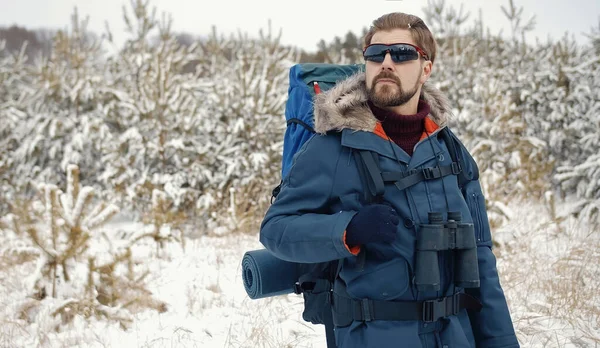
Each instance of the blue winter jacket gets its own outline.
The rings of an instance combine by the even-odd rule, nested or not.
[[[368,107],[363,74],[357,74],[339,83],[329,91],[318,95],[315,100],[315,129],[317,133],[297,153],[290,171],[283,181],[280,193],[267,212],[260,229],[260,242],[280,259],[304,263],[320,262],[343,259],[340,277],[346,285],[346,292],[351,298],[396,301],[428,300],[451,295],[456,292],[465,291],[481,301],[483,308],[480,312],[463,311],[432,323],[420,321],[354,321],[348,326],[335,328],[336,342],[339,348],[370,347],[506,348],[519,347],[504,294],[498,276],[484,197],[478,181],[471,181],[465,186],[466,198],[459,189],[456,175],[421,182],[400,192],[394,185],[386,185],[384,199],[392,205],[403,219],[397,229],[397,239],[392,244],[376,243],[361,246],[365,252],[364,267],[357,267],[357,255],[346,246],[344,239],[346,227],[361,205],[361,195],[364,191],[352,151],[363,149],[374,151],[379,154],[381,171],[395,172],[450,164],[452,160],[446,145],[439,135],[439,130],[447,124],[448,103],[441,93],[427,84],[423,86],[421,97],[427,101],[431,108],[429,119],[440,127],[416,144],[412,157],[387,138],[381,126]],[[428,212],[461,211],[464,222],[472,222],[475,228],[480,281],[480,287],[475,289],[462,289],[454,285],[452,265],[446,252],[440,254],[440,270],[442,286],[440,291],[419,292],[414,284],[416,234],[420,224],[427,223]],[[463,156],[470,157],[462,147]],[[463,169],[468,172],[474,169],[468,167]]]

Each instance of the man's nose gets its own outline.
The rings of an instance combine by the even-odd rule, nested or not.
[[[389,52],[386,52],[383,62],[381,64],[381,69],[384,70],[394,70],[395,64],[393,61]]]

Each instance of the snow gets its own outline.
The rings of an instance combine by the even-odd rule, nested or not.
[[[107,205],[109,206],[103,208],[100,204],[92,211],[91,210],[89,217],[82,223],[87,226],[92,229],[99,225],[102,222],[108,220],[112,216],[118,213],[120,209],[114,204]]]
[[[309,339],[298,346],[316,347],[321,333],[319,329],[300,322],[301,299],[294,294],[276,299],[256,301],[247,298],[241,279],[240,260],[245,250],[260,248],[256,236],[242,234],[237,236],[204,238],[187,241],[185,253],[179,244],[169,244],[163,252],[164,256],[154,255],[154,248],[151,244],[140,246],[133,252],[137,255],[147,257],[150,274],[148,280],[157,299],[168,302],[169,311],[162,314],[149,310],[135,315],[131,329],[127,332],[112,324],[93,320],[90,324],[78,319],[68,326],[65,332],[54,334],[49,328],[51,320],[37,324],[26,325],[16,320],[15,306],[5,306],[24,297],[26,286],[13,275],[32,270],[33,263],[11,268],[5,279],[13,279],[0,285],[3,309],[1,317],[3,322],[10,322],[0,329],[0,343],[2,339],[11,347],[28,347],[39,343],[40,335],[47,335],[53,346],[60,346],[75,342],[79,347],[162,347],[166,346],[187,347],[283,347],[287,343],[293,343],[300,339]],[[132,223],[108,228],[132,232],[139,229],[138,225]],[[289,313],[283,312],[286,307]]]

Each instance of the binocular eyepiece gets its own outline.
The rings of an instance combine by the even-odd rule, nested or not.
[[[454,281],[456,286],[466,288],[476,288],[480,286],[476,242],[474,234],[474,225],[470,223],[461,223],[462,217],[460,210],[455,212],[448,212],[448,219],[444,223],[443,214],[438,212],[429,212],[428,216],[429,224],[421,224],[417,238],[415,283],[419,291],[440,291],[440,273],[438,261],[438,251],[452,250],[454,254]]]

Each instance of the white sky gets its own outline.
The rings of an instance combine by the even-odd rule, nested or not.
[[[151,4],[157,7],[157,13],[166,12],[171,13],[175,30],[200,35],[208,33],[212,25],[216,25],[219,32],[228,33],[239,29],[253,36],[258,34],[258,29],[267,28],[269,18],[275,31],[282,29],[282,42],[313,51],[320,39],[331,40],[337,35],[342,36],[349,30],[360,33],[362,28],[368,26],[373,19],[387,12],[400,11],[423,16],[422,8],[427,5],[427,0],[308,0],[286,1],[261,0],[151,0]],[[16,24],[32,28],[67,28],[73,8],[77,6],[81,16],[90,15],[90,29],[99,33],[104,32],[104,22],[108,21],[118,43],[124,39],[122,12],[123,4],[129,9],[129,0],[0,0],[0,26]],[[537,20],[537,28],[530,39],[536,36],[544,39],[549,36],[560,37],[567,31],[581,41],[586,41],[581,32],[589,32],[592,26],[597,27],[600,17],[600,0],[515,0],[517,6],[522,6],[525,19],[535,15]],[[476,18],[481,7],[486,25],[495,33],[504,28],[505,34],[511,31],[499,6],[508,6],[508,0],[447,0],[448,4],[458,7],[463,4],[466,11],[471,12],[471,18]]]

